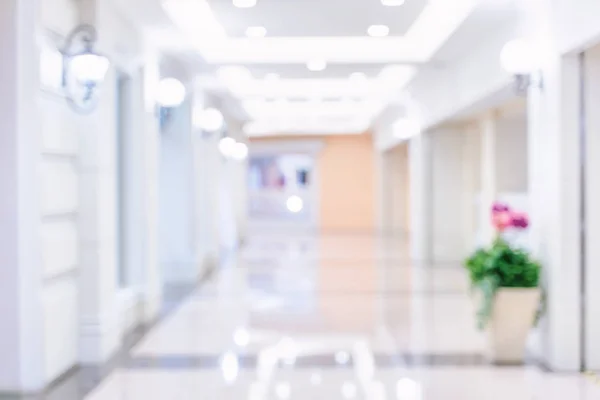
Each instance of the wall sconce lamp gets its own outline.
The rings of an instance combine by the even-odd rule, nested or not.
[[[193,117],[193,123],[196,128],[200,129],[203,133],[207,134],[211,134],[219,132],[223,129],[225,123],[223,114],[216,108],[203,108],[199,107],[194,110]]]
[[[66,37],[64,46],[61,50],[63,57],[62,83],[68,103],[77,113],[88,113],[94,110],[97,103],[97,88],[103,82],[110,67],[110,62],[107,57],[95,52],[94,48],[97,42],[97,31],[92,25],[83,24],[78,26]]]
[[[219,151],[225,159],[232,159],[242,161],[248,157],[248,146],[241,142],[237,142],[234,138],[227,136],[225,128],[225,120],[223,115],[217,108],[203,108],[199,107],[194,110],[193,117],[193,123],[196,128],[200,129],[204,137],[209,135],[221,133],[221,138],[218,144]]]
[[[159,120],[160,130],[163,132],[171,119],[173,109],[181,105],[185,101],[186,95],[186,89],[183,83],[175,78],[166,78],[159,81],[156,102],[156,113]]]
[[[500,61],[503,68],[514,76],[516,92],[521,95],[525,95],[529,88],[534,88],[543,89],[543,78],[537,62],[537,53],[527,41],[522,39],[515,39],[505,44],[500,55]]]

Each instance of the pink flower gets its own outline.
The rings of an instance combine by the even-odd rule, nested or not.
[[[512,223],[511,221],[512,228],[513,227],[517,229],[526,229],[529,225],[529,221],[528,216],[524,213],[517,213],[515,212],[511,214]]]
[[[493,204],[492,209],[492,213],[503,213],[508,212],[510,211],[510,207],[503,203],[497,202]]]
[[[512,226],[512,214],[508,211],[503,212],[495,212],[492,216],[492,223],[495,228],[498,232],[504,232],[508,227]]]

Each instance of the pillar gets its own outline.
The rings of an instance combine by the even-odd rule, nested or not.
[[[463,194],[463,227],[465,234],[465,254],[469,253],[479,246],[484,244],[479,242],[480,214],[481,214],[477,208],[476,200],[479,195],[481,186],[481,152],[480,133],[477,126],[466,126],[464,129],[463,152],[463,183],[464,187]]]
[[[581,109],[580,94],[581,80],[578,55],[562,55],[557,48],[552,25],[552,5],[550,1],[524,3],[529,9],[534,34],[531,39],[538,50],[544,88],[531,87],[528,98],[529,179],[531,226],[531,242],[533,253],[543,264],[543,278],[548,297],[545,316],[540,327],[542,345],[540,356],[552,370],[572,372],[579,371],[583,365],[582,324],[581,225],[581,156],[580,147]]]
[[[409,194],[408,157],[408,143],[404,142],[399,144],[392,148],[385,151],[377,150],[376,157],[377,162],[379,193],[378,211],[379,215],[380,230],[385,233],[401,237],[405,237],[408,233],[409,229],[409,206],[408,202]]]
[[[377,230],[383,233],[390,233],[392,230],[392,208],[391,189],[390,191],[392,177],[389,152],[374,148],[375,154],[376,187],[377,205],[376,209],[377,223]]]
[[[484,115],[480,122],[481,150],[481,188],[479,206],[480,215],[479,220],[481,236],[480,239],[482,245],[487,245],[492,242],[494,235],[493,227],[490,222],[490,211],[493,204],[497,199],[497,135],[497,118],[495,112],[491,111]]]
[[[431,147],[430,151],[431,161],[429,201],[431,209],[430,216],[431,236],[430,234],[432,260],[437,263],[460,263],[465,256],[465,249],[466,236],[464,230],[463,204],[464,198],[463,165],[464,161],[463,152],[463,132],[455,128],[441,128],[430,132]]]
[[[39,70],[38,49],[36,42],[38,31],[38,12],[40,7],[37,0],[6,0],[0,3],[0,82],[1,91],[0,100],[0,212],[0,327],[0,392],[37,392],[45,386],[41,245],[40,241],[39,176],[40,139],[37,97],[39,92]]]
[[[156,115],[155,104],[155,89],[158,85],[159,77],[158,56],[150,51],[146,51],[144,66],[140,72],[142,80],[142,97],[135,104],[139,107],[135,114],[141,117],[136,124],[135,136],[137,145],[141,150],[141,165],[139,177],[142,181],[141,194],[138,214],[141,218],[140,223],[143,229],[141,233],[143,253],[143,264],[141,282],[143,309],[143,317],[146,323],[153,321],[159,314],[162,301],[162,277],[159,259],[159,176],[161,137],[159,127],[159,121]]]
[[[160,192],[160,255],[164,280],[168,283],[194,282],[198,279],[199,269],[196,251],[195,202],[195,189],[194,164],[192,140],[191,98],[188,99],[178,107],[173,109],[170,116],[163,129],[161,147]]]
[[[585,324],[586,328],[585,337],[585,362],[587,369],[596,371],[600,369],[600,342],[596,339],[600,338],[600,290],[600,272],[597,267],[600,262],[600,247],[593,245],[600,240],[600,178],[597,173],[600,167],[600,115],[595,111],[600,103],[600,45],[596,46],[585,52],[584,66],[585,92],[585,135],[584,139],[586,152],[584,156],[585,166],[585,215],[586,219],[585,232],[586,241],[585,264]]]
[[[423,132],[421,135],[411,138],[409,142],[409,167],[410,207],[410,251],[412,259],[419,262],[426,262],[430,261],[432,256],[431,239],[431,206],[432,179],[431,170],[432,165],[431,132]]]
[[[98,93],[99,97],[97,108],[90,114],[81,117],[80,153],[80,249],[81,271],[79,276],[80,284],[80,362],[84,364],[97,364],[108,360],[117,349],[121,340],[121,332],[119,306],[117,299],[118,282],[117,275],[117,186],[116,175],[117,143],[115,134],[116,120],[116,77],[114,68],[111,68],[106,76],[102,90]],[[82,22],[91,23],[98,30],[99,38],[97,51],[109,55],[114,55],[114,44],[111,27],[112,20],[108,2],[87,0],[80,3],[80,18]]]

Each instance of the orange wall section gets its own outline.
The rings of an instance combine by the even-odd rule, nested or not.
[[[376,218],[375,209],[375,164],[373,144],[371,135],[358,135],[328,136],[324,138],[325,145],[318,158],[318,168],[320,188],[320,226],[323,231],[374,231]]]
[[[317,140],[323,142],[323,148],[318,154],[316,162],[319,199],[319,227],[321,231],[361,233],[375,231],[376,223],[375,184],[376,180],[375,159],[375,152],[371,135],[366,133],[357,135],[297,136],[277,136],[265,138],[252,138],[251,143],[280,143],[288,141],[309,140]]]

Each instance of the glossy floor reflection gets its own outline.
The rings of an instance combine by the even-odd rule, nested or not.
[[[176,400],[199,399],[230,400],[313,399],[432,400],[509,399],[514,400],[575,398],[584,400],[600,398],[600,389],[582,377],[546,374],[535,367],[496,368],[486,365],[483,355],[484,338],[475,328],[474,314],[465,275],[458,265],[412,265],[407,256],[407,250],[400,239],[357,236],[262,236],[253,237],[242,254],[225,266],[206,284],[195,292],[136,346],[128,360],[86,397],[90,400]]]

